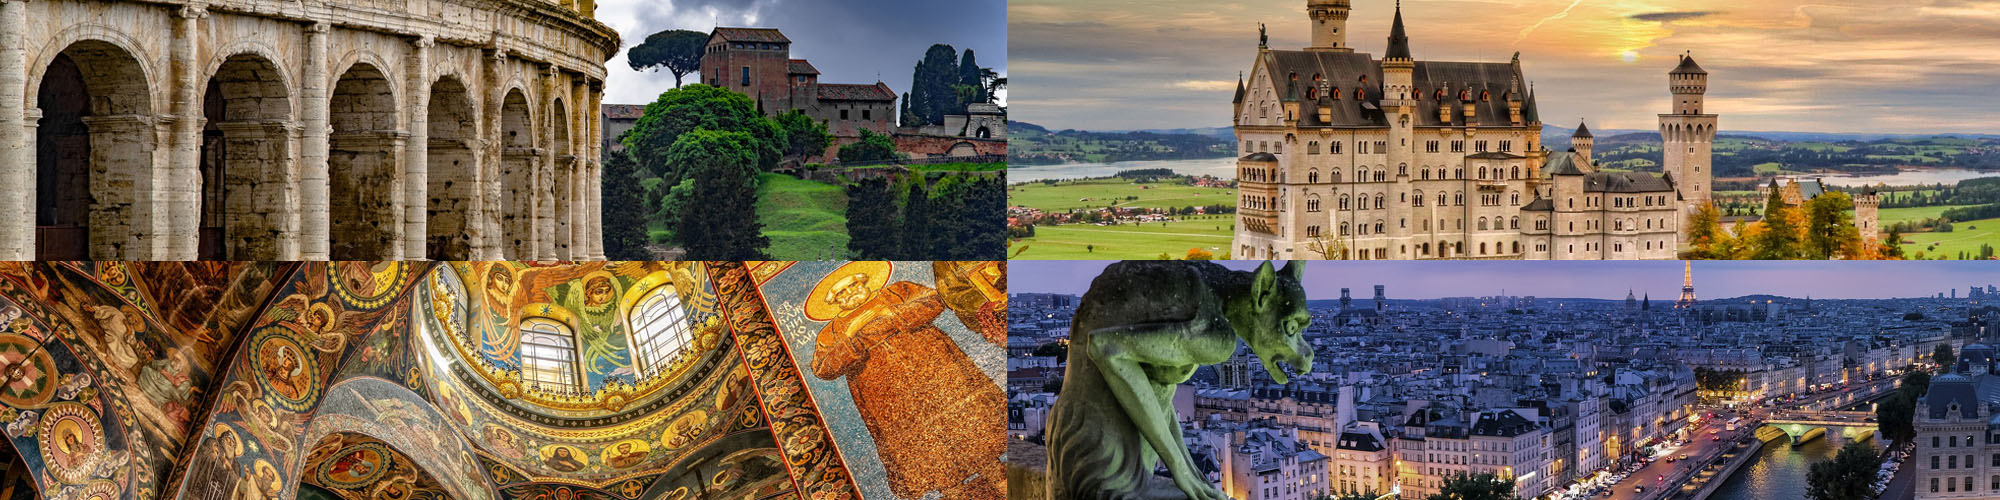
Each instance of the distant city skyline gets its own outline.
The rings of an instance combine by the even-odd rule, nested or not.
[[[1682,261],[1584,261],[1562,262],[1500,261],[1309,261],[1304,284],[1310,300],[1338,299],[1340,287],[1349,288],[1356,301],[1372,298],[1374,285],[1385,285],[1388,299],[1426,299],[1506,295],[1563,298],[1622,300],[1628,291],[1670,307],[1679,294],[1682,282]],[[1991,263],[1952,261],[1696,261],[1692,263],[1697,297],[1708,300],[1763,294],[1814,299],[1869,299],[1930,297],[1956,289],[1962,299],[1971,285],[2000,284],[2000,274]],[[1010,264],[1009,293],[1059,293],[1081,295],[1111,261],[1015,261]],[[1261,261],[1225,261],[1221,264],[1234,269],[1253,270]]]
[[[2000,116],[1989,96],[2000,95],[2000,62],[1989,49],[2000,42],[2000,3],[1939,0],[1886,4],[1878,2],[1597,0],[1435,1],[1411,0],[1402,4],[1412,53],[1417,60],[1505,62],[1519,50],[1527,77],[1535,83],[1544,123],[1569,128],[1586,118],[1593,129],[1655,130],[1655,114],[1668,111],[1670,100],[1663,78],[1687,50],[1711,73],[1708,111],[1722,114],[1721,132],[1744,131],[1947,133],[2000,132]],[[1268,25],[1271,48],[1296,49],[1306,46],[1309,33],[1304,0],[1158,0],[1136,9],[1132,2],[1112,0],[1013,0],[1008,6],[1014,63],[1025,72],[1014,86],[1026,104],[1012,118],[1056,129],[1115,130],[1214,127],[1230,125],[1230,100],[1240,72],[1250,70],[1256,52],[1259,22]],[[1381,58],[1396,4],[1392,0],[1354,0],[1347,38],[1353,49]]]

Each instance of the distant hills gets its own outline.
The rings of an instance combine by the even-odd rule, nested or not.
[[[1223,136],[1155,131],[1096,132],[1073,130],[1052,131],[1044,127],[1025,122],[1008,121],[1009,166],[1050,165],[1069,163],[1106,163],[1124,161],[1170,160],[1231,157],[1234,153],[1233,141],[1225,127]]]

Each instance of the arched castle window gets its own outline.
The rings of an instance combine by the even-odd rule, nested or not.
[[[562,393],[578,393],[582,390],[581,378],[577,371],[577,353],[574,335],[567,326],[546,318],[525,318],[520,325],[521,341],[520,359],[522,383],[529,388]]]
[[[634,342],[642,375],[650,376],[670,366],[673,360],[682,354],[691,341],[691,328],[682,302],[672,285],[661,285],[646,293],[630,319],[634,334]]]
[[[1357,182],[1367,182],[1369,179],[1369,170],[1364,167],[1357,170]]]
[[[1385,195],[1378,193],[1375,198],[1374,208],[1379,209],[1385,209]]]
[[[1342,182],[1341,177],[1341,173],[1340,169],[1336,167],[1331,172],[1331,182],[1336,183]]]
[[[1308,194],[1307,207],[1308,212],[1320,212],[1320,204],[1321,200],[1317,194]]]
[[[1424,195],[1421,190],[1417,190],[1412,193],[1412,199],[1415,207],[1425,207],[1425,200]]]
[[[1318,89],[1315,87],[1308,87],[1305,96],[1307,100],[1318,100]]]
[[[1346,222],[1341,222],[1339,229],[1339,235],[1346,236],[1350,234],[1350,225]]]
[[[1521,171],[1520,166],[1517,165],[1512,167],[1512,171],[1510,179],[1521,179]]]
[[[1520,229],[1519,216],[1509,218],[1509,229]]]
[[[1477,221],[1477,229],[1483,231],[1488,229],[1487,219],[1484,217],[1480,217]]]
[[[1338,201],[1339,210],[1345,211],[1350,209],[1350,197],[1346,194],[1342,194]]]
[[[1374,225],[1374,232],[1379,234],[1385,232],[1385,221],[1378,219]]]
[[[1510,202],[1512,206],[1520,206],[1520,195],[1518,192],[1510,193]]]
[[[1399,177],[1407,177],[1407,163],[1404,164],[1399,164],[1398,173]]]
[[[1374,171],[1374,180],[1378,182],[1386,181],[1386,167],[1385,169]]]
[[[1307,154],[1311,155],[1315,155],[1320,154],[1320,143],[1317,141],[1308,141],[1308,147]]]
[[[1459,179],[1464,179],[1464,171],[1463,167],[1459,167],[1454,169],[1454,178]]]
[[[1487,177],[1487,169],[1483,166],[1478,168],[1477,173],[1477,178],[1484,181]]]
[[[1464,206],[1464,191],[1459,191],[1454,193],[1454,206]]]
[[[1308,183],[1319,183],[1319,173],[1316,168],[1309,170],[1308,176]],[[1316,146],[1317,144],[1316,142],[1312,143]]]

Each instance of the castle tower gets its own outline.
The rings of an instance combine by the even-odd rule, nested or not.
[[[1339,303],[1341,304],[1341,310],[1343,311],[1348,310],[1351,304],[1350,288],[1341,288]]]
[[[1576,152],[1580,159],[1588,160],[1592,158],[1592,152],[1594,144],[1594,137],[1584,123],[1580,122],[1571,139],[1572,147]]]
[[[1680,228],[1689,227],[1685,222],[1688,216],[1711,201],[1711,175],[1712,145],[1716,132],[1717,115],[1703,113],[1703,101],[1707,86],[1708,74],[1688,55],[1682,55],[1678,66],[1669,73],[1670,91],[1673,97],[1673,113],[1660,115],[1660,132],[1663,139],[1663,172],[1671,178],[1683,206]]]
[[[1395,183],[1396,192],[1410,193],[1410,165],[1414,160],[1415,150],[1414,123],[1418,107],[1414,95],[1413,76],[1414,64],[1405,30],[1399,1],[1387,42],[1387,49],[1381,62],[1382,74],[1382,96],[1378,103],[1388,121],[1387,160],[1385,168],[1395,174],[1389,180]],[[1391,207],[1390,220],[1410,220],[1414,209],[1408,203],[1398,203]],[[1409,237],[1414,231],[1414,225],[1406,226],[1391,225],[1391,234],[1402,237]]]
[[[1676,302],[1675,309],[1690,308],[1696,305],[1697,301],[1692,283],[1691,266],[1691,261],[1684,261],[1684,285],[1680,297]]]
[[[1859,233],[1866,245],[1873,246],[1877,244],[1879,238],[1878,211],[1880,196],[1872,185],[1864,188],[1859,195],[1854,198],[1855,216],[1854,222]],[[1900,244],[1900,242],[1891,242],[1891,244]]]
[[[1352,48],[1347,45],[1345,27],[1350,11],[1350,0],[1307,0],[1307,10],[1312,22],[1311,44],[1305,50],[1352,52]]]
[[[1375,310],[1378,312],[1384,311],[1386,307],[1385,285],[1378,285],[1374,285],[1374,295],[1373,300],[1375,304]]]

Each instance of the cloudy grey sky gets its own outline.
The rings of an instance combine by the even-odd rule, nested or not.
[[[1372,286],[1383,283],[1390,298],[1399,299],[1507,295],[1565,298],[1623,299],[1628,289],[1656,300],[1674,300],[1680,292],[1683,268],[1681,261],[1577,261],[1555,262],[1515,261],[1320,261],[1307,263],[1306,286],[1310,299],[1337,299],[1340,287],[1350,287],[1358,297],[1372,296]],[[2000,273],[1991,263],[1943,261],[1698,261],[1691,264],[1698,297],[1713,299],[1759,294],[1821,298],[1863,298],[1928,297],[1957,287],[1962,298],[1970,285],[2000,284]],[[1013,261],[1009,267],[1009,291],[1081,294],[1110,261]],[[1255,269],[1259,261],[1230,261],[1225,265],[1244,270]]]
[[[623,53],[653,33],[671,28],[708,32],[717,26],[778,28],[794,41],[791,57],[809,59],[822,73],[821,82],[872,84],[879,78],[898,93],[908,92],[914,67],[932,43],[948,43],[960,51],[971,48],[980,64],[1006,75],[1006,0],[600,0],[596,18],[620,32],[624,46],[617,57],[607,62],[606,104],[646,104],[674,85],[674,77],[664,70],[642,73],[631,70]],[[692,73],[684,79],[689,84],[698,80]]]
[[[1544,122],[1569,127],[1586,116],[1597,129],[1652,129],[1669,106],[1665,74],[1677,64],[1676,55],[1689,50],[1711,75],[1708,109],[1720,114],[1722,130],[1849,132],[2000,132],[2000,7],[1998,0],[1410,0],[1402,6],[1413,53],[1419,60],[1504,61],[1520,50],[1528,77],[1537,83]],[[1008,6],[1014,63],[1025,72],[1012,83],[1019,102],[1011,117],[1050,127],[1101,130],[1227,126],[1237,74],[1248,70],[1257,49],[1257,23],[1268,23],[1273,48],[1301,48],[1310,38],[1304,0],[1012,0]],[[1360,51],[1381,55],[1394,8],[1392,0],[1353,0],[1349,42]]]

